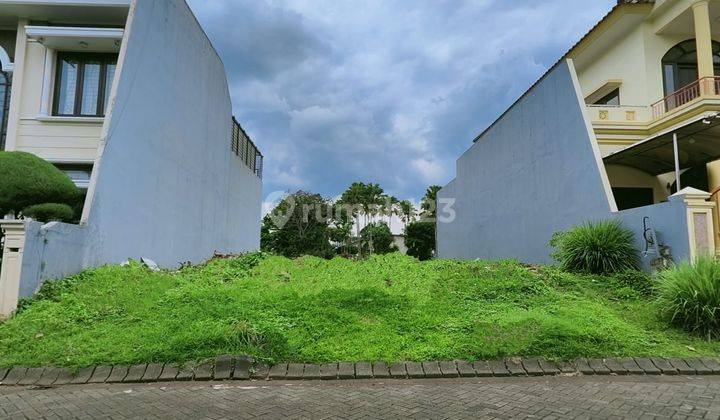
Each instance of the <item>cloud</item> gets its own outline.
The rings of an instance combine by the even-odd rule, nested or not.
[[[229,76],[236,115],[266,156],[265,193],[301,188],[333,197],[354,181],[377,182],[399,198],[420,198],[428,184],[445,184],[455,175],[455,159],[469,147],[473,138],[486,127],[555,62],[573,44],[612,7],[614,0],[588,2],[571,0],[466,0],[421,1],[385,0],[341,1],[335,0],[189,0],[223,59]]]

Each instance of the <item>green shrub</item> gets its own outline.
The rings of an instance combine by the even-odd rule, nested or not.
[[[556,233],[549,243],[555,248],[553,256],[559,263],[563,270],[577,272],[585,272],[595,274],[612,274],[627,270],[636,270],[639,266],[639,254],[635,246],[633,232],[623,227],[619,221],[615,220],[591,222],[573,228],[566,232]]]
[[[4,215],[10,212],[19,212],[31,205],[46,203],[59,203],[74,206],[81,194],[69,177],[50,163],[32,154],[23,152],[0,152],[0,202],[0,215]]]
[[[375,224],[370,224],[364,227],[361,231],[362,247],[364,251],[369,252],[370,248],[370,242],[372,239],[372,251],[376,254],[386,254],[396,250],[393,244],[393,236],[387,224],[383,222]]]
[[[663,316],[673,324],[680,326],[690,331],[713,338],[720,338],[720,261],[710,256],[703,256],[696,259],[694,263],[684,262],[673,268],[660,273],[657,288],[659,306]]]
[[[405,244],[408,249],[408,255],[413,256],[421,260],[427,260],[432,258],[435,247],[435,222],[418,221],[408,224],[405,228]]]
[[[43,222],[58,221],[65,222],[69,222],[73,221],[75,214],[74,210],[67,204],[51,203],[46,203],[44,204],[32,205],[22,210],[23,216],[32,218],[38,221]]]

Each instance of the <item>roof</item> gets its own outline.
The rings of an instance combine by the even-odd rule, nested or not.
[[[655,0],[617,0],[617,4],[578,41],[565,53],[534,83],[512,104],[508,108],[505,112],[498,117],[495,121],[479,134],[473,141],[474,142],[478,141],[483,135],[500,121],[510,109],[511,109],[531,91],[536,86],[554,69],[564,60],[568,58],[573,51],[584,41],[599,28],[599,26],[609,19],[610,17],[622,7],[628,6],[632,7],[636,5],[655,4]]]

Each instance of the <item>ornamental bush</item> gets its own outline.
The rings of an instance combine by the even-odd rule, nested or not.
[[[371,240],[372,242],[372,253],[379,254],[386,254],[396,250],[393,243],[393,236],[390,229],[387,224],[383,222],[380,222],[375,224],[370,224],[364,227],[360,232],[363,250],[369,253]]]
[[[565,271],[590,273],[603,275],[617,273],[628,270],[636,270],[639,266],[639,254],[636,248],[633,232],[623,227],[619,221],[615,220],[591,222],[573,228],[566,232],[556,233],[549,243],[556,249],[552,256]]]
[[[23,216],[28,217],[41,222],[49,222],[53,221],[68,222],[72,222],[75,217],[75,211],[68,204],[50,203],[46,203],[44,204],[40,204],[27,207],[22,212]]]
[[[720,338],[720,261],[711,256],[700,256],[694,263],[686,262],[680,264],[674,268],[663,271],[659,274],[656,288],[658,296],[658,305],[663,316],[671,323],[692,332],[712,338]]]
[[[428,260],[432,258],[435,247],[435,222],[418,221],[408,224],[405,228],[405,244],[408,249],[408,255],[413,256],[421,260]]]
[[[50,163],[32,154],[23,152],[6,152],[0,151],[0,191],[0,217],[11,212],[17,213],[30,206],[46,203],[58,203],[72,206],[76,204],[81,194],[79,190],[67,175]]]

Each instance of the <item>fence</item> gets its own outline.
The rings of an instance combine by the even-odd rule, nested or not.
[[[263,156],[244,130],[234,117],[232,119],[232,133],[231,150],[260,178],[262,178],[263,162]]]

